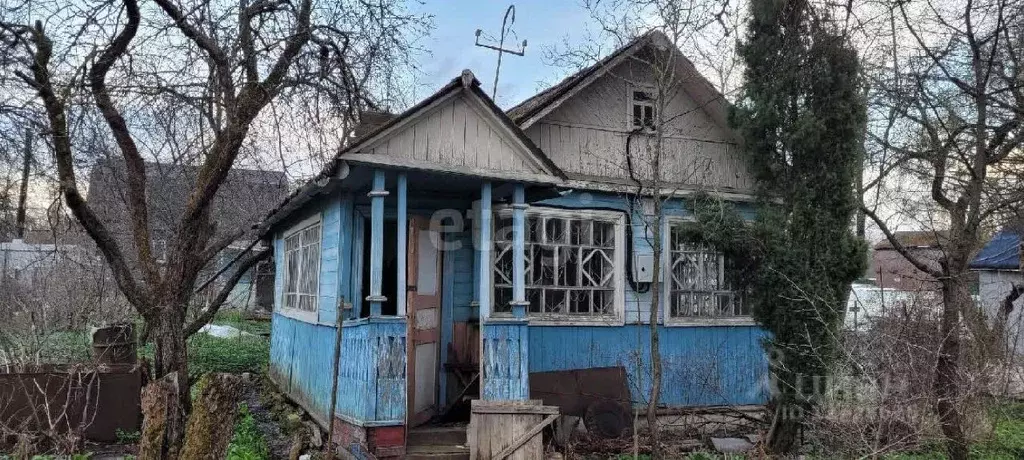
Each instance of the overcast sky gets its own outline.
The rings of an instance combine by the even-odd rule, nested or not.
[[[428,0],[420,5],[414,5],[414,10],[434,15],[435,29],[421,45],[431,51],[420,58],[420,68],[425,78],[420,79],[414,99],[420,99],[430,94],[466,69],[470,69],[483,84],[486,92],[490,95],[498,53],[474,45],[476,29],[482,29],[485,35],[497,39],[508,2],[480,0]],[[504,108],[508,108],[566,76],[569,70],[546,65],[543,58],[545,50],[563,43],[565,39],[580,40],[588,23],[588,14],[577,0],[519,0],[515,2],[516,19],[512,29],[516,33],[506,40],[506,47],[516,47],[525,39],[529,41],[525,57],[506,55],[503,59],[496,103]]]

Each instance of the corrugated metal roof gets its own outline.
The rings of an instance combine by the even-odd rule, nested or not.
[[[1021,233],[1008,229],[1004,229],[993,237],[979,253],[971,263],[969,268],[976,269],[1001,270],[1018,270],[1022,268],[1021,263]]]

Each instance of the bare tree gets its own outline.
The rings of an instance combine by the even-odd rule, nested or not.
[[[1024,136],[1024,80],[1022,53],[1024,46],[1024,5],[1018,0],[966,1],[958,2],[885,3],[886,44],[892,46],[886,60],[873,68],[872,123],[868,145],[877,165],[869,181],[876,188],[862,209],[900,254],[920,270],[939,281],[942,295],[941,342],[934,370],[935,409],[952,459],[967,458],[962,385],[963,330],[966,326],[978,335],[985,326],[969,292],[969,264],[989,233],[1008,213],[1018,212],[1024,204],[1024,188],[1020,184]],[[894,236],[892,215],[940,234],[941,257],[937,266],[915,255]]]
[[[186,337],[210,319],[240,276],[270,253],[261,249],[242,258],[214,302],[191,322],[187,321],[188,308],[202,268],[245,232],[245,228],[217,229],[212,205],[234,165],[260,152],[254,140],[279,137],[278,113],[322,105],[326,126],[343,126],[356,118],[359,110],[389,96],[395,73],[408,60],[411,41],[428,26],[424,18],[406,13],[399,1],[365,2],[266,1],[158,0],[152,3],[125,0],[87,2],[70,6],[60,2],[16,2],[0,10],[0,38],[5,72],[5,88],[45,112],[48,145],[55,159],[60,191],[68,207],[102,254],[119,288],[153,333],[156,376],[172,383],[177,398],[169,406],[164,456],[177,457],[189,407]],[[111,142],[126,170],[125,197],[130,218],[128,241],[120,240],[87,201],[78,180],[79,167],[90,129]],[[153,220],[147,186],[147,159],[169,158],[198,169],[167,241],[164,262],[154,249]]]
[[[694,140],[690,118],[712,106],[723,108],[726,96],[710,87],[701,72],[708,72],[720,89],[735,87],[738,63],[730,38],[738,25],[738,7],[727,2],[692,0],[654,0],[650,1],[585,2],[585,6],[598,32],[582,45],[548,50],[546,58],[555,65],[572,68],[593,64],[606,68],[610,79],[623,83],[633,91],[641,90],[649,100],[650,111],[631,113],[630,128],[617,139],[624,142],[609,151],[606,145],[590,146],[585,153],[596,170],[620,176],[630,183],[623,198],[629,203],[630,226],[644,235],[654,261],[662,261],[665,253],[666,203],[679,199],[680,193],[736,185],[717,183],[725,175],[720,164],[709,164],[712,160],[699,154],[701,141]],[[664,375],[659,332],[664,300],[662,264],[656,262],[652,268],[652,283],[635,288],[650,293],[651,303],[648,317],[643,319],[649,326],[649,357],[637,356],[639,369],[645,369],[644,360],[650,367],[650,388],[644,388],[647,405],[646,416],[653,458],[660,458],[662,453],[658,416]],[[617,48],[640,46],[640,51],[617,66],[602,55],[609,44]],[[694,101],[693,87],[708,91],[706,98]],[[638,438],[634,432],[634,454],[638,449]],[[734,150],[724,155],[739,154]],[[677,369],[669,369],[674,376]]]

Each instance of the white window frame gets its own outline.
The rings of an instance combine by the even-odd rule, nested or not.
[[[666,326],[680,326],[684,327],[705,326],[756,326],[757,322],[749,315],[725,317],[671,316],[671,272],[672,266],[671,235],[672,227],[683,224],[691,224],[695,222],[694,218],[674,217],[667,217],[663,223],[662,240],[663,256],[661,261],[663,274],[662,278],[661,315]],[[722,267],[724,277],[724,260]]]
[[[286,231],[280,235],[281,246],[282,250],[279,262],[282,266],[281,290],[277,304],[279,313],[288,317],[305,322],[318,323],[320,292],[320,273],[322,269],[323,239],[323,229],[322,216],[318,213],[295,224]],[[287,289],[288,274],[287,257],[287,247],[285,241],[291,236],[306,230],[316,225],[320,225],[320,233],[319,250],[317,254],[316,285],[316,294],[314,298],[314,309],[310,311],[285,307],[285,298],[288,294]],[[301,259],[299,263],[301,274]]]
[[[530,325],[559,325],[620,326],[624,324],[625,313],[625,286],[627,273],[625,269],[626,235],[625,227],[626,221],[625,214],[621,212],[601,210],[552,208],[540,206],[530,206],[526,211],[526,217],[537,216],[582,219],[594,219],[614,222],[614,271],[615,275],[612,313],[598,316],[586,316],[566,314],[530,314],[527,306],[527,318]],[[494,238],[491,237],[490,260],[488,274],[489,280],[488,284],[491,294],[491,318],[511,318],[511,313],[495,311],[496,301],[494,294],[494,267],[495,261]],[[494,212],[496,217],[512,218],[512,206],[496,206]],[[493,231],[497,231],[496,225],[499,219],[495,218]]]
[[[656,87],[652,85],[634,84],[627,84],[626,111],[626,127],[627,131],[632,131],[638,128],[634,123],[634,117],[633,110],[635,105],[650,106],[652,113],[652,126],[644,127],[643,131],[649,133],[655,130],[653,125],[657,123],[657,109],[656,98],[657,96]],[[638,102],[634,98],[634,91],[646,92],[651,94],[651,100]]]

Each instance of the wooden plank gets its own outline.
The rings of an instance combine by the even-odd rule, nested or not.
[[[513,440],[510,446],[507,447],[493,457],[497,460],[503,460],[529,441],[534,440],[538,440],[536,435],[540,433],[544,428],[556,420],[559,416],[556,409],[556,413],[547,417],[538,424],[535,425],[526,432],[520,435]],[[522,426],[522,421],[527,421],[524,419],[512,424],[517,428]],[[523,454],[532,453],[533,449],[528,449],[519,453]],[[529,458],[536,458],[534,457],[523,457],[524,459]]]
[[[461,98],[455,100],[454,107],[452,134],[453,158],[454,164],[463,165],[467,165],[467,149],[468,109],[464,100]]]

